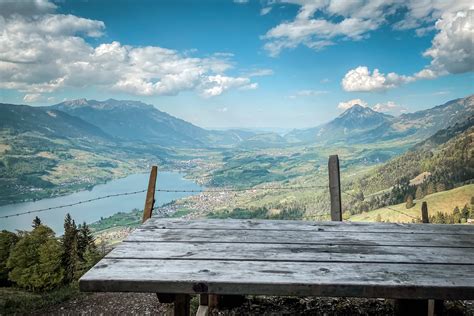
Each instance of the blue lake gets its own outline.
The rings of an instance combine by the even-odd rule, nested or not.
[[[90,223],[97,221],[102,217],[107,217],[119,212],[125,212],[130,211],[135,208],[143,209],[145,201],[146,192],[133,195],[114,197],[60,209],[56,209],[42,212],[23,215],[0,219],[0,230],[5,229],[12,231],[17,229],[22,230],[31,230],[31,223],[35,216],[39,216],[43,223],[49,226],[58,234],[63,234],[63,224],[66,213],[70,213],[72,217],[78,224],[83,222]],[[98,185],[89,191],[82,191],[59,197],[30,202],[6,205],[0,207],[0,216],[1,216],[73,203],[106,195],[127,192],[142,190],[147,188],[148,182],[149,174],[135,174],[124,178],[111,181],[105,184]],[[158,172],[157,183],[157,189],[198,190],[202,187],[189,180],[183,178],[183,174],[175,172]],[[193,193],[173,193],[157,192],[155,197],[156,201],[155,205],[159,206],[170,201],[191,195]]]

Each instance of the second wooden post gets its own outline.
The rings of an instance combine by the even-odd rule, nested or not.
[[[328,162],[329,184],[330,197],[331,205],[331,221],[342,221],[342,207],[341,198],[340,177],[340,173],[339,160],[337,155],[331,155]]]

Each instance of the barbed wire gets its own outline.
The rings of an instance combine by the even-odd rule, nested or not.
[[[174,189],[156,189],[155,192],[172,193],[209,193],[232,192],[257,191],[258,190],[279,190],[292,191],[309,189],[322,188],[327,186],[317,185],[311,186],[285,187],[260,187],[246,188],[224,189],[198,189],[194,190]],[[142,190],[112,194],[111,194],[89,199],[67,204],[45,208],[21,212],[0,216],[0,218],[7,218],[29,214],[42,212],[74,206],[88,203],[99,200],[116,197],[122,196],[133,195],[149,191],[146,189]]]
[[[419,220],[419,218],[403,212],[399,210],[397,210],[389,206],[383,206],[383,207],[393,211],[411,218],[417,220]],[[342,192],[342,193],[350,196],[358,200],[363,202],[364,200],[350,193],[346,192]]]
[[[115,194],[111,194],[90,199],[80,201],[68,204],[45,208],[33,210],[22,212],[6,215],[0,216],[0,218],[6,218],[23,215],[27,214],[36,213],[52,210],[75,206],[78,205],[88,203],[99,200],[115,197],[121,196],[132,195],[146,192],[147,190],[145,189],[143,190],[120,193]]]
[[[285,187],[253,187],[228,189],[222,188],[224,189],[198,189],[194,190],[166,189],[156,189],[155,192],[176,193],[208,193],[233,192],[256,191],[274,190],[279,191],[277,190],[286,191],[291,191],[322,188],[327,188],[327,186],[319,185],[310,185],[312,186],[307,186]]]

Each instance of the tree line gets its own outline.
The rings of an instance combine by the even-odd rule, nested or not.
[[[64,221],[64,234],[58,238],[52,229],[42,223],[39,217],[34,218],[31,231],[20,231],[16,233],[4,230],[0,232],[0,285],[14,285],[32,291],[40,291],[51,290],[75,282],[99,260],[102,256],[96,247],[92,233],[89,227],[85,222],[78,226],[68,213]]]

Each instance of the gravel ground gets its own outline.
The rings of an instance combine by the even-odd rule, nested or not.
[[[388,301],[381,299],[358,299],[336,298],[300,298],[278,297],[249,297],[242,306],[231,309],[213,310],[212,316],[249,315],[261,316],[274,315],[373,315],[393,315],[393,307]],[[95,293],[78,298],[35,313],[37,315],[165,315],[169,315],[173,305],[160,304],[154,294],[120,293]],[[465,315],[474,316],[474,301],[464,302],[446,302],[446,310],[445,315]],[[196,309],[197,302],[195,298],[191,305]]]

